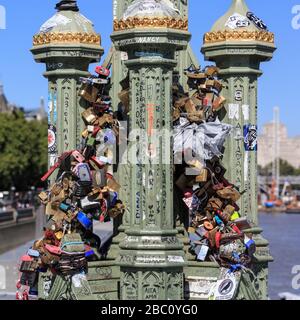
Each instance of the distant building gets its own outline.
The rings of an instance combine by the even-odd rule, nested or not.
[[[25,111],[25,116],[26,120],[30,121],[35,120],[42,120],[47,119],[47,114],[45,110],[45,106],[44,99],[45,98],[41,97],[40,102],[40,107],[37,109],[29,111]]]
[[[288,134],[287,128],[284,124],[280,124],[278,133],[279,137],[280,149],[279,147],[280,158],[287,161],[290,164],[296,168],[300,168],[300,136],[293,137],[289,137]],[[258,135],[258,164],[263,167],[264,167],[271,163],[274,159],[275,139],[274,138],[275,131],[275,127],[274,123],[268,123],[263,126],[262,134]]]
[[[0,83],[0,113],[10,113],[18,106],[9,103],[5,95],[3,85],[4,84]]]
[[[25,115],[26,120],[31,121],[36,119],[37,120],[42,120],[47,118],[47,114],[45,110],[44,100],[43,96],[41,99],[39,108],[32,110],[28,111],[21,107],[18,107],[17,105],[9,103],[5,95],[3,85],[4,84],[0,83],[0,113],[12,113],[13,111],[18,109],[24,112],[24,117]]]

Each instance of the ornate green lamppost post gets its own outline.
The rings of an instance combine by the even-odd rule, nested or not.
[[[183,245],[176,237],[177,231],[174,225],[173,210],[173,189],[172,150],[171,137],[172,133],[171,102],[172,71],[176,65],[175,56],[175,51],[186,48],[190,35],[187,31],[187,21],[182,19],[176,10],[163,2],[152,0],[133,1],[126,11],[122,20],[115,21],[112,38],[117,49],[128,53],[128,60],[126,65],[130,73],[130,118],[129,122],[130,138],[128,155],[129,161],[129,182],[131,191],[130,204],[130,227],[126,229],[126,237],[120,245],[120,254],[119,263],[121,271],[121,300],[136,300],[183,299],[183,268],[185,264],[184,257]],[[162,132],[167,134],[159,137]]]
[[[49,161],[51,166],[55,160],[56,156],[61,154],[65,151],[75,149],[79,145],[81,137],[81,132],[84,124],[81,118],[82,107],[84,103],[80,98],[79,94],[80,84],[79,78],[89,76],[88,68],[90,63],[99,61],[103,52],[100,42],[101,42],[100,35],[95,33],[92,22],[90,21],[80,13],[76,1],[61,1],[56,5],[57,12],[53,17],[43,24],[38,33],[34,36],[32,52],[37,63],[46,63],[46,71],[43,75],[48,79],[49,87],[49,112],[48,116],[49,126],[48,134],[49,146]]]
[[[261,237],[262,229],[258,227],[257,196],[257,93],[258,77],[262,75],[260,68],[260,63],[271,59],[275,50],[274,39],[274,34],[268,31],[266,25],[249,10],[244,0],[233,0],[232,5],[227,13],[215,23],[211,31],[205,34],[202,50],[207,60],[214,61],[219,68],[224,87],[223,95],[227,98],[226,112],[219,117],[234,126],[234,135],[227,141],[224,162],[227,169],[227,176],[244,194],[239,203],[241,216],[246,216],[256,227],[248,231],[254,234],[257,245],[256,262],[256,274],[260,282],[261,298],[267,299],[267,284],[268,262],[272,261],[269,251],[268,242]]]
[[[129,173],[127,164],[120,163],[118,166],[118,181],[122,187],[120,191],[120,197],[127,207],[120,226],[118,226],[119,221],[115,223],[115,229],[118,228],[118,235],[114,237],[110,252],[109,253],[109,257],[116,258],[118,254],[119,244],[125,237],[125,231],[130,225],[129,221],[130,215],[129,201],[130,195],[129,179],[128,176]],[[116,111],[120,101],[118,95],[122,89],[120,83],[127,75],[128,71],[126,65],[127,53],[121,51],[114,46],[112,46],[111,51],[107,60],[112,63],[112,83],[111,94],[114,106]],[[189,44],[186,49],[175,52],[175,58],[177,62],[176,69],[175,69],[179,74],[181,83],[185,88],[187,85],[187,78],[183,70],[192,64],[199,65],[199,64]],[[135,0],[113,0],[113,17],[114,21],[121,20],[128,6]],[[175,7],[179,12],[183,19],[188,19],[188,0],[171,0]],[[181,232],[184,228],[180,228]]]

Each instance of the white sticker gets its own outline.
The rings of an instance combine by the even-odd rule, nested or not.
[[[250,106],[248,105],[242,105],[242,110],[243,116],[245,121],[249,121],[250,117]]]
[[[228,115],[229,119],[233,120],[234,119],[239,120],[239,104],[230,104],[228,105],[229,109],[229,113]]]
[[[249,152],[247,151],[245,151],[244,166],[244,181],[246,182],[248,181],[248,177],[249,163]]]
[[[63,15],[59,13],[56,14],[42,25],[40,29],[40,32],[46,33],[50,31],[55,27],[59,25],[67,25],[67,24],[72,22],[72,20]]]
[[[72,282],[75,288],[79,288],[82,287],[82,281],[85,281],[86,280],[86,276],[83,274],[77,274],[72,277]]]
[[[127,52],[123,52],[122,50],[121,55],[121,61],[127,61],[128,59],[128,53]]]
[[[220,280],[217,281],[213,296],[214,296],[214,300],[232,300],[234,297],[236,292],[237,286],[237,282],[234,276],[228,275],[228,277],[226,279]]]
[[[234,14],[230,16],[225,25],[225,26],[231,28],[229,29],[234,29],[246,27],[250,25],[250,22],[248,18],[238,13],[234,13]]]

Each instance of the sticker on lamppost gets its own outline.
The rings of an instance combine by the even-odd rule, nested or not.
[[[6,30],[6,10],[4,6],[0,5],[0,29],[4,30],[5,28]]]
[[[258,18],[254,13],[250,12],[247,13],[247,18],[254,23],[256,27],[262,30],[266,30],[268,29],[267,26],[262,19]]]
[[[257,126],[255,125],[245,125],[244,128],[244,141],[245,151],[257,151]]]

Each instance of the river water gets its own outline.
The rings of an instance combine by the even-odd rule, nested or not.
[[[300,290],[293,289],[292,284],[295,274],[292,274],[292,270],[294,266],[300,265],[300,214],[296,214],[292,215],[283,213],[273,214],[265,214],[261,213],[259,216],[260,225],[264,230],[263,235],[270,243],[271,254],[275,260],[274,262],[269,264],[269,295],[271,299],[279,300],[278,293],[288,292],[300,295]]]

